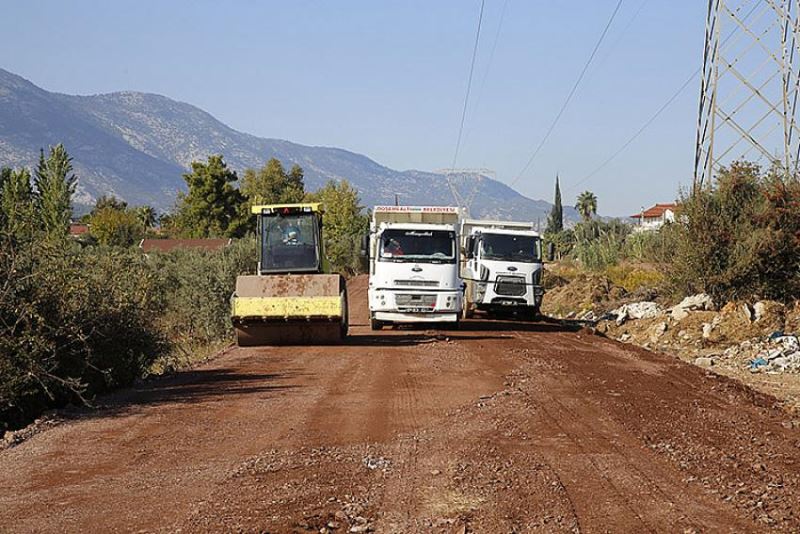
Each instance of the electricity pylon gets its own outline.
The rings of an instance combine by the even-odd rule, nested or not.
[[[796,175],[800,156],[800,130],[797,123],[798,90],[800,81],[800,0],[708,0],[694,171],[694,187],[709,185],[719,168],[739,159],[747,159],[768,166],[777,166],[785,172]]]
[[[479,191],[483,177],[488,177],[496,179],[496,173],[492,170],[484,168],[462,169],[447,168],[434,171],[445,176],[449,188],[458,207],[462,209],[467,216],[469,217],[472,205]]]

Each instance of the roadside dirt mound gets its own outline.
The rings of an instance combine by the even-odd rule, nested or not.
[[[792,412],[800,411],[800,353],[796,348],[796,337],[800,332],[800,302],[788,307],[773,301],[761,301],[756,303],[730,302],[718,311],[697,310],[682,314],[672,314],[669,308],[662,308],[655,317],[617,321],[614,315],[600,321],[596,328],[599,333],[623,342],[674,355],[685,361],[737,379],[751,387],[781,399],[784,408]]]
[[[569,278],[561,275],[554,271],[550,269],[545,268],[543,272],[542,280],[542,284],[546,291],[565,286],[570,282]]]
[[[640,286],[634,291],[628,291],[608,276],[580,271],[571,267],[557,266],[547,272],[548,288],[541,308],[545,314],[558,318],[575,318],[587,320],[599,320],[598,329],[606,335],[648,347],[675,348],[673,349],[723,347],[767,336],[777,332],[800,333],[800,302],[788,307],[776,301],[730,302],[717,311],[694,310],[689,313],[670,313],[671,307],[677,303],[660,298],[656,286]],[[655,303],[660,310],[656,317],[619,322],[608,314],[626,304],[630,305],[641,302]]]
[[[777,333],[795,332],[789,325],[784,306],[779,303],[764,301],[752,306],[746,303],[732,302],[725,305],[719,312],[702,310],[689,312],[685,317],[677,319],[669,313],[669,309],[663,309],[656,317],[629,321],[618,324],[612,316],[598,323],[599,331],[611,337],[628,341],[647,347],[669,348],[682,350],[688,348],[723,349],[729,346],[766,338]],[[757,317],[751,314],[754,308],[761,310]]]
[[[548,315],[562,317],[580,315],[590,310],[600,314],[613,308],[616,303],[626,295],[625,290],[612,282],[608,277],[598,274],[580,273],[567,281],[547,291],[542,306],[543,312]],[[568,278],[556,274],[549,275],[562,281]]]
[[[800,301],[795,302],[793,306],[789,307],[786,314],[785,325],[786,332],[800,334]]]
[[[762,301],[753,306],[747,303],[735,302],[730,302],[725,305],[720,312],[719,327],[714,330],[711,340],[718,343],[740,343],[751,338],[767,336],[777,331],[783,331],[785,327],[785,307],[780,303],[768,301]],[[757,317],[754,312],[754,308],[760,310]]]
[[[776,301],[729,302],[717,310],[691,304],[684,310],[684,305],[689,302],[703,302],[708,298],[703,295],[689,296],[680,303],[659,296],[658,287],[647,283],[629,292],[613,281],[622,279],[610,269],[608,276],[584,273],[568,265],[558,265],[550,268],[554,271],[552,288],[546,292],[542,308],[545,314],[555,318],[595,321],[595,331],[616,340],[672,355],[688,362],[736,379],[760,391],[774,396],[782,401],[784,409],[800,412],[800,353],[795,353],[791,342],[782,341],[782,336],[800,337],[800,301],[787,306]],[[620,321],[615,312],[621,312],[623,304],[628,311]],[[654,309],[655,313],[641,314],[629,310]]]

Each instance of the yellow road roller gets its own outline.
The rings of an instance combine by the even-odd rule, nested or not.
[[[341,342],[347,336],[348,320],[347,296],[344,277],[332,272],[324,253],[322,230],[323,209],[320,203],[296,203],[252,206],[252,212],[257,218],[257,237],[259,241],[259,260],[256,274],[239,276],[231,300],[233,322],[238,346],[329,344]]]

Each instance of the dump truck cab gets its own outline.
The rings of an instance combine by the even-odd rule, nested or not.
[[[512,312],[533,319],[538,316],[544,292],[541,282],[543,264],[541,235],[534,230],[533,223],[483,220],[462,220],[461,225],[462,246],[463,250],[461,275],[465,283],[465,303],[463,309],[463,317],[470,317],[476,309],[492,313]]]
[[[347,297],[344,278],[340,274],[330,273],[330,266],[324,254],[322,227],[323,208],[319,203],[259,205],[252,208],[252,213],[257,217],[258,265],[256,274],[237,277],[236,288],[231,300],[231,314],[238,344],[248,346],[292,344],[319,344],[341,342],[347,334],[348,322]]]
[[[457,326],[461,312],[462,294],[463,289],[459,274],[458,222],[460,211],[454,207],[377,206],[373,211],[369,241],[369,256],[370,270],[368,295],[372,330],[380,330],[384,325],[410,323],[435,323]]]

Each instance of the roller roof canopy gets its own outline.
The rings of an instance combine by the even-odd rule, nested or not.
[[[254,205],[251,209],[251,213],[256,214],[260,214],[267,210],[272,211],[276,211],[284,209],[317,212],[322,212],[322,203],[286,203],[283,204]]]

